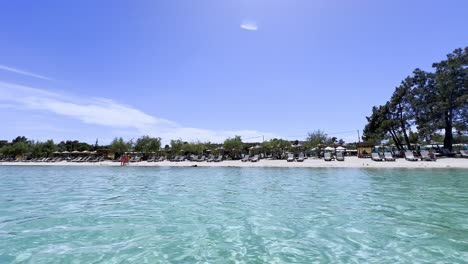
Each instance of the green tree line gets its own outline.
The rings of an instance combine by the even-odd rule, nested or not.
[[[279,156],[286,151],[303,151],[314,148],[320,145],[344,144],[343,140],[338,140],[334,137],[328,137],[322,130],[318,130],[309,133],[307,139],[300,144],[298,140],[292,141],[276,138],[260,143],[251,143],[243,142],[241,136],[235,136],[227,139],[222,143],[200,142],[201,141],[189,142],[180,139],[176,140],[171,140],[169,144],[162,147],[161,142],[161,138],[145,135],[140,137],[135,140],[125,140],[121,137],[115,137],[109,145],[98,145],[97,142],[93,145],[75,140],[62,141],[56,144],[53,140],[48,140],[44,142],[30,140],[23,136],[18,137],[9,142],[4,140],[0,142],[0,156],[8,156],[27,155],[34,158],[43,157],[48,157],[52,154],[57,151],[61,152],[66,151],[70,152],[77,151],[94,151],[102,149],[113,151],[117,157],[125,153],[134,151],[142,154],[146,156],[157,155],[188,155],[192,154],[199,155],[207,154],[226,155],[234,159],[240,158],[242,154],[252,153],[256,154],[263,153],[269,155]]]

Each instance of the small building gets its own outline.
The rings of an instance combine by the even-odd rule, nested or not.
[[[356,144],[357,152],[357,156],[360,158],[367,158],[371,157],[372,149],[374,146],[374,144],[367,142],[360,142]]]

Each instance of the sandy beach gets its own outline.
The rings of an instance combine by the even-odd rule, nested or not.
[[[461,168],[468,169],[468,159],[456,158],[443,158],[439,159],[435,162],[427,161],[417,161],[413,162],[402,159],[398,159],[394,162],[386,161],[377,162],[370,159],[362,159],[355,157],[346,157],[346,161],[331,161],[327,162],[321,159],[317,159],[311,158],[307,159],[303,162],[288,162],[285,160],[261,160],[258,162],[242,162],[239,160],[228,160],[216,163],[212,162],[193,162],[189,161],[179,162],[171,162],[167,161],[159,162],[147,162],[145,161],[127,164],[126,166],[133,167],[190,167],[196,165],[199,167],[260,167],[311,168],[430,168]],[[61,161],[62,162],[0,162],[0,166],[120,166],[120,162],[116,162],[108,161],[93,163],[86,162],[82,163]]]

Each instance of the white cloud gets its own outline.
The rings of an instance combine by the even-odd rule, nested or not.
[[[196,140],[204,141],[221,142],[228,137],[239,135],[246,139],[251,139],[251,141],[258,141],[262,135],[267,139],[275,137],[273,133],[265,133],[253,130],[223,131],[219,131],[197,128],[185,127],[175,122],[165,119],[152,116],[130,106],[119,103],[109,99],[97,98],[74,97],[31,87],[10,83],[0,82],[0,104],[5,108],[11,108],[32,111],[40,111],[46,113],[53,113],[62,116],[78,120],[87,124],[104,126],[114,128],[121,130],[131,130],[135,136],[146,134],[161,137],[166,141],[171,139]]]
[[[51,81],[54,80],[48,77],[30,72],[14,68],[3,65],[0,65],[0,70],[8,71],[11,72],[22,75],[31,77],[47,80]]]
[[[258,30],[258,26],[256,22],[254,21],[245,21],[241,23],[240,27],[243,29],[251,31],[256,31]]]

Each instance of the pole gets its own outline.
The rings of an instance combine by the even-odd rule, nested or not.
[[[360,144],[360,139],[359,130],[357,130],[358,137],[358,141]]]

